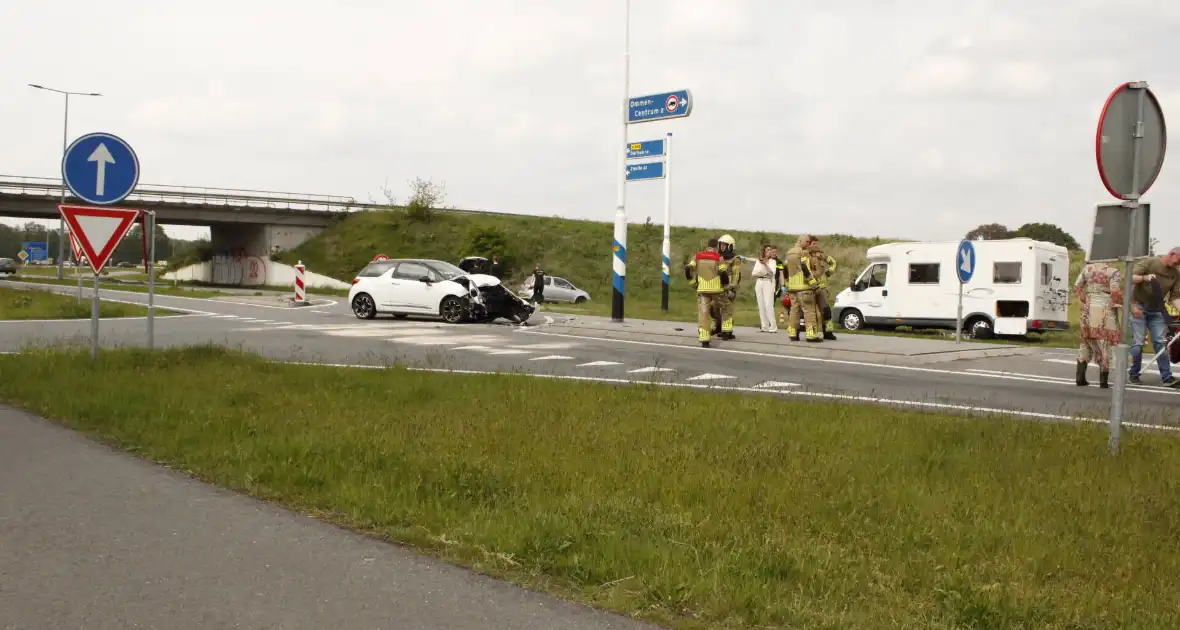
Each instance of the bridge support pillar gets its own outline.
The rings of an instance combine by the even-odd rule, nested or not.
[[[321,232],[323,228],[255,224],[223,223],[210,226],[210,240],[214,255],[202,281],[220,285],[247,286],[278,285],[278,279],[272,271],[272,264],[269,257],[273,254],[292,249]]]

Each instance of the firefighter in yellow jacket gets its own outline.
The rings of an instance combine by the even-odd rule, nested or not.
[[[799,237],[794,247],[788,250],[785,263],[786,287],[791,297],[791,310],[788,316],[788,333],[791,339],[797,341],[799,337],[798,324],[801,310],[805,324],[806,341],[810,343],[822,342],[823,338],[820,333],[820,318],[816,303],[816,293],[819,283],[811,269],[809,250],[810,243],[813,239],[808,234]]]
[[[723,291],[719,300],[719,325],[718,338],[728,340],[734,340],[735,336],[733,332],[734,325],[733,321],[736,296],[742,279],[742,259],[736,255],[734,238],[727,233],[718,239],[718,252],[721,258],[721,269],[725,272],[726,280],[723,285]]]
[[[813,238],[809,246],[810,254],[810,270],[814,272],[818,285],[816,292],[817,309],[822,317],[823,338],[827,340],[835,340],[834,327],[828,289],[828,280],[835,272],[837,264],[834,258],[824,253],[818,239]]]
[[[712,334],[712,312],[719,304],[720,297],[729,281],[728,274],[724,269],[718,249],[718,239],[710,239],[705,250],[697,253],[691,261],[684,266],[685,277],[696,290],[698,297],[698,339],[703,347],[709,347]]]

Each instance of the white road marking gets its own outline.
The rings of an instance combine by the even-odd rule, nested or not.
[[[628,371],[628,373],[634,374],[641,373],[666,372],[671,372],[676,370],[669,368],[650,366],[652,367],[646,367]]]
[[[968,368],[967,372],[984,376],[991,376],[1023,381],[1066,386],[1071,387],[1077,387],[1073,378],[997,371]],[[1128,390],[1166,395],[1180,395],[1180,390],[1169,389],[1161,386],[1152,386],[1132,385],[1128,384]]]
[[[525,350],[515,349],[502,349],[500,350],[489,351],[485,354],[492,355],[512,355],[529,354],[530,352]]]
[[[547,355],[547,356],[531,358],[530,361],[562,360],[572,360],[573,357],[561,355]]]
[[[1026,411],[1021,410],[882,398],[867,396],[856,396],[794,390],[781,390],[769,392],[785,396],[801,396],[879,404],[893,404],[898,406],[986,413],[1022,417],[1105,424],[1108,419]],[[590,382],[699,389],[713,391],[733,391],[765,394],[769,391],[749,387],[705,385],[685,383],[637,381],[615,378],[527,373],[516,373],[511,376]],[[408,371],[455,374],[509,376],[503,372],[413,367],[405,367]],[[367,369],[389,369],[384,366],[304,362],[295,362],[293,364],[324,367]],[[1180,433],[1180,426],[1129,422],[1124,422],[1123,426],[1135,428],[1154,429]]]
[[[1150,372],[1159,373],[1158,366],[1154,363],[1150,364],[1146,364],[1146,359],[1151,357],[1145,357],[1141,370],[1143,372]],[[1053,359],[1044,359],[1041,361],[1045,362],[1065,364],[1072,365],[1076,365],[1077,361],[1075,360]]]
[[[756,389],[767,389],[789,387],[797,387],[801,385],[797,383],[775,381],[767,381],[753,387]]]
[[[603,361],[595,361],[577,365],[577,367],[593,367],[608,366],[621,365],[621,362]]]
[[[710,353],[724,353],[745,356],[753,356],[793,362],[800,361],[852,366],[854,367],[936,374],[943,376],[967,376],[1008,380],[1029,380],[1000,374],[972,372],[968,374],[945,368],[933,368],[854,361],[845,359],[831,359],[807,356],[778,354],[745,350],[718,348],[707,349],[698,347],[658,342],[604,338],[560,333],[533,331],[521,331],[522,334],[566,338],[605,343],[613,343],[665,348],[684,351]]]
[[[478,345],[467,345],[469,346],[464,346],[453,348],[453,350],[481,351],[491,350],[492,348],[486,346]]]
[[[706,373],[686,379],[688,381],[711,380],[734,379],[737,377],[727,375],[708,373]]]

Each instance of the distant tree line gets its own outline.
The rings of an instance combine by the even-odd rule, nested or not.
[[[996,223],[991,223],[978,226],[967,233],[965,238],[969,240],[995,240],[1013,238],[1026,238],[1053,243],[1071,250],[1081,250],[1082,246],[1069,234],[1057,225],[1046,223],[1027,223],[1014,230],[1010,230],[1006,226]]]
[[[19,227],[0,224],[0,257],[16,259],[24,242],[47,242],[49,257],[56,259],[59,250],[60,234],[57,227],[48,228],[31,220]],[[195,240],[172,239],[164,231],[162,226],[156,226],[155,233],[156,260],[170,260],[178,256],[186,256],[199,247],[201,241]],[[135,224],[117,247],[111,259],[113,263],[126,262],[139,264],[143,257],[143,231],[141,225]],[[66,245],[67,256],[71,256],[68,241]]]

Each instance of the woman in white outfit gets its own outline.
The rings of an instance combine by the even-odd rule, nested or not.
[[[755,262],[752,272],[752,276],[755,280],[755,290],[760,320],[760,332],[778,332],[775,316],[774,294],[776,283],[777,266],[772,256],[773,246],[769,245],[763,245],[759,259]]]

